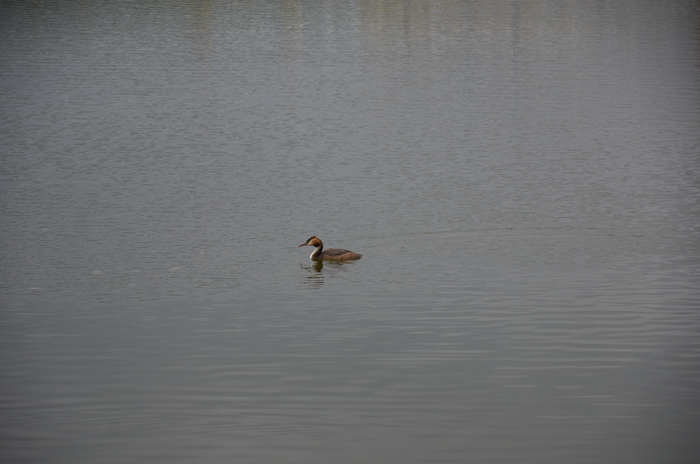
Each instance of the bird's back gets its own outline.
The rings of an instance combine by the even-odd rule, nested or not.
[[[323,251],[323,258],[331,260],[352,260],[361,258],[362,255],[345,249],[330,248]]]

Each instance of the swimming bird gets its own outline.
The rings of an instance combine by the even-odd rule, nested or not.
[[[363,255],[344,249],[338,249],[332,248],[324,250],[322,241],[317,236],[311,236],[303,243],[297,246],[299,247],[306,246],[312,246],[316,249],[310,254],[310,259],[314,261],[326,260],[329,261],[342,261],[355,260],[361,258]]]

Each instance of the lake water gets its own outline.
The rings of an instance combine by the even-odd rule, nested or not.
[[[700,186],[700,18],[696,1],[607,0],[573,1],[203,1],[199,2],[11,1],[0,5],[0,457],[3,462],[396,463],[691,463],[700,457]],[[365,255],[359,262],[314,268],[300,243],[310,235]]]

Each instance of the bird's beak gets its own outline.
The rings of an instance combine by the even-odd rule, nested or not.
[[[298,247],[302,247],[307,245],[305,241],[303,244],[302,242],[299,246],[298,244]]]

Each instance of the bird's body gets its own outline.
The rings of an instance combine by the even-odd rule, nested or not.
[[[324,250],[322,241],[317,236],[312,236],[303,243],[299,245],[299,247],[306,246],[311,246],[315,247],[314,251],[310,254],[310,259],[314,261],[346,261],[360,259],[363,255],[344,249],[331,248]]]

